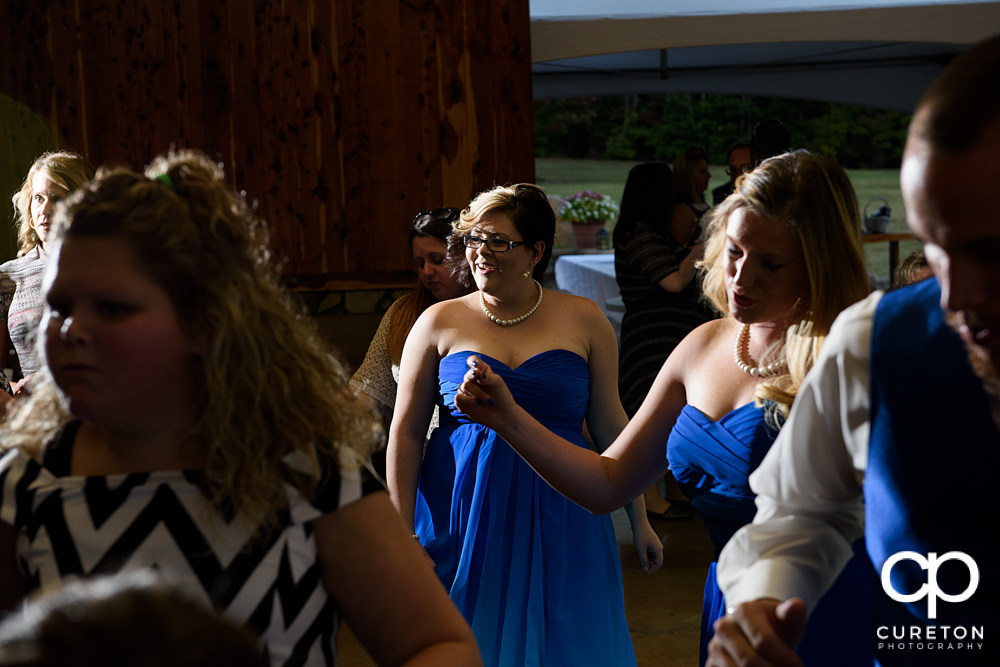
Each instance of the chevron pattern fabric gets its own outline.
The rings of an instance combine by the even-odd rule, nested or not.
[[[200,489],[201,472],[171,471],[91,477],[62,476],[18,450],[8,451],[0,461],[0,520],[18,529],[17,558],[31,590],[51,590],[69,579],[151,567],[210,608],[249,627],[259,635],[273,665],[336,665],[336,606],[323,587],[310,521],[360,497],[360,484],[355,474],[334,475],[311,504],[289,485],[289,509],[281,511],[276,527],[263,535],[241,515],[227,516],[215,509]]]

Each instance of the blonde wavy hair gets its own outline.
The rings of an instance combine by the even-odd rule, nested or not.
[[[45,173],[58,185],[71,193],[94,177],[95,170],[86,159],[75,153],[67,151],[47,152],[38,157],[32,165],[20,189],[11,198],[14,209],[14,224],[18,231],[19,248],[18,257],[23,256],[42,243],[31,224],[31,195],[33,187],[32,181],[36,174]]]
[[[166,292],[179,318],[205,345],[200,360],[200,413],[187,441],[203,449],[207,457],[204,491],[217,507],[239,509],[264,526],[277,519],[277,510],[288,506],[285,483],[289,476],[308,499],[334,471],[320,460],[358,468],[381,438],[380,425],[347,392],[347,378],[339,362],[325,349],[311,321],[284,297],[268,259],[266,223],[255,217],[250,206],[226,187],[222,168],[197,151],[178,151],[156,158],[142,176],[125,169],[101,170],[96,179],[58,206],[55,223],[55,244],[88,238],[121,239],[129,246],[141,271]],[[36,457],[70,416],[47,368],[31,399],[10,416],[0,433],[4,448],[20,446]],[[282,461],[292,453],[308,463],[308,472],[300,472]]]
[[[759,167],[737,179],[734,192],[709,215],[709,239],[699,267],[705,270],[703,286],[704,298],[725,317],[729,313],[725,274],[726,229],[730,214],[742,207],[757,215],[784,221],[796,235],[802,247],[809,281],[809,296],[796,307],[797,323],[790,327],[783,342],[765,352],[762,364],[786,356],[787,373],[767,378],[758,385],[755,396],[758,406],[770,400],[782,419],[786,417],[799,388],[816,359],[834,320],[843,309],[868,295],[870,289],[861,247],[860,219],[854,190],[845,172],[830,159],[804,152],[782,154],[764,161]]]

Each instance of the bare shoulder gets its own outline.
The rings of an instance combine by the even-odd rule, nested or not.
[[[550,290],[545,293],[545,299],[552,299],[552,309],[549,316],[561,328],[568,332],[574,331],[584,334],[587,339],[593,341],[595,335],[614,335],[612,326],[607,316],[600,306],[591,299],[570,294]]]
[[[466,316],[471,305],[478,307],[478,291],[471,294],[439,302],[428,307],[421,315],[418,321],[423,320],[428,326],[436,327]]]
[[[553,290],[547,290],[544,294],[544,298],[551,300],[560,315],[587,320],[604,316],[602,309],[591,299]]]
[[[732,345],[734,332],[736,328],[735,322],[730,317],[723,317],[705,323],[696,328],[683,339],[671,354],[668,363],[681,364],[686,368],[693,368],[692,361],[702,359],[721,345]]]
[[[721,317],[707,322],[697,327],[686,337],[682,343],[690,340],[691,345],[709,346],[717,344],[720,340],[728,338],[734,330],[738,329],[737,323],[729,317]]]

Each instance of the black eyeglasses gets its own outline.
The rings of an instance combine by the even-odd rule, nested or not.
[[[752,166],[748,164],[737,166],[735,167],[731,165],[725,171],[726,174],[730,176],[737,176],[741,174],[748,173],[752,170]]]
[[[450,223],[457,219],[460,215],[460,210],[453,207],[443,207],[429,211],[422,211],[415,216],[414,220],[414,224],[425,216],[428,216],[435,220],[438,220]]]
[[[491,238],[485,239],[470,235],[463,235],[461,238],[465,247],[476,249],[480,248],[485,243],[488,249],[494,252],[505,252],[513,248],[520,246],[525,245],[525,241],[513,241],[497,238]]]

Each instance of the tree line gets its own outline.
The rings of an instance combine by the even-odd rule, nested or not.
[[[791,132],[792,148],[804,148],[830,157],[846,168],[898,168],[911,114],[842,104],[764,97],[699,94],[659,94],[537,100],[534,104],[535,147],[537,156],[672,161],[676,155],[691,146],[702,146],[713,164],[725,164],[728,147],[735,139],[748,138],[755,123],[764,118],[780,119]]]

